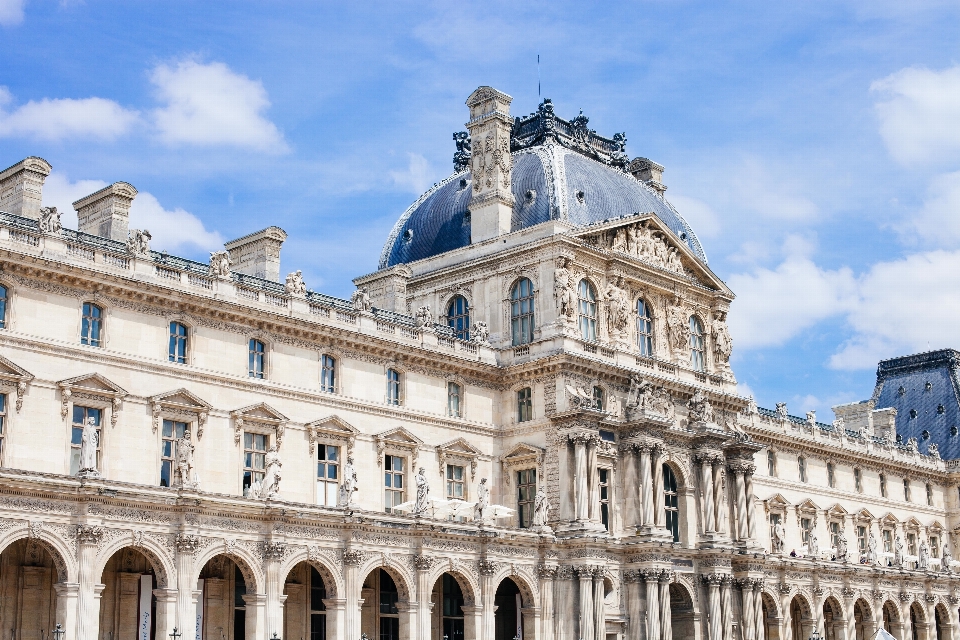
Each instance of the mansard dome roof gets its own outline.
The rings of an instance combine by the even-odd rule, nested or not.
[[[683,241],[704,264],[708,261],[695,233],[678,211],[653,188],[630,173],[638,161],[630,163],[623,149],[626,139],[622,133],[607,139],[586,128],[587,118],[582,115],[568,122],[554,116],[550,102],[546,100],[535,114],[516,119],[511,136],[511,148],[513,161],[511,189],[515,199],[511,231],[516,231],[552,220],[559,220],[583,227],[615,218],[643,213],[653,213]],[[379,269],[416,261],[469,245],[471,241],[469,206],[473,193],[468,157],[458,152],[454,163],[460,165],[454,174],[432,187],[407,209],[395,225],[382,251]]]

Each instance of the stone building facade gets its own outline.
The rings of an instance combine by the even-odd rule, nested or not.
[[[51,165],[31,157],[0,173],[0,438],[0,640],[48,638],[58,624],[68,639],[185,638],[397,639],[696,640],[868,639],[882,626],[900,640],[960,638],[958,579],[951,564],[959,496],[955,461],[940,458],[956,434],[958,353],[937,352],[884,363],[872,399],[836,408],[832,424],[759,408],[737,392],[726,320],[733,294],[711,270],[695,233],[665,198],[663,166],[625,154],[626,137],[597,135],[584,115],[563,121],[548,99],[529,117],[510,116],[510,96],[485,86],[470,95],[468,131],[456,135],[455,172],[411,205],[386,241],[378,272],[359,277],[351,301],[312,292],[296,270],[280,281],[280,251],[287,234],[274,226],[232,241],[203,264],[150,250],[150,232],[127,227],[136,188],[122,182],[79,200],[80,230],[62,229],[57,211],[42,205],[42,185]]]

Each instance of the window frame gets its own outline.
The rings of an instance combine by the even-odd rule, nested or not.
[[[10,321],[11,293],[12,289],[6,284],[0,281],[0,329],[7,329],[11,325]]]
[[[903,478],[903,493],[905,502],[912,502],[912,484],[909,478]]]
[[[698,373],[705,373],[707,370],[706,363],[707,359],[706,354],[706,336],[703,322],[696,314],[692,314],[689,318],[690,339],[689,342],[691,368]]]
[[[81,445],[80,434],[75,434],[78,430],[82,433],[83,425],[87,418],[87,411],[92,410],[98,412],[97,436],[97,471],[102,475],[104,471],[104,448],[103,444],[104,428],[104,423],[107,415],[104,407],[96,403],[90,404],[82,404],[73,403],[70,408],[70,455],[67,462],[69,475],[76,476],[79,472],[79,461]],[[84,410],[84,416],[78,424],[75,420],[77,408]],[[78,470],[73,470],[74,451],[76,451]],[[79,441],[74,442],[75,435]]]
[[[640,356],[655,358],[654,345],[654,319],[651,309],[651,305],[642,297],[637,299],[635,307],[637,339],[636,343]]]
[[[612,498],[613,476],[613,472],[612,468],[604,467],[597,467],[597,490],[600,518],[601,523],[608,532],[611,531],[612,524],[610,507]]]
[[[836,469],[835,465],[832,461],[828,461],[826,465],[828,487],[832,489],[836,489]]]
[[[385,374],[385,403],[392,406],[403,406],[403,372],[395,367],[387,367]]]
[[[448,500],[457,499],[462,500],[466,500],[467,496],[467,475],[465,466],[451,463],[446,463],[445,468],[444,482],[445,498]],[[459,486],[460,494],[456,496],[456,490]],[[459,478],[456,477],[456,470],[459,469]]]
[[[344,462],[342,455],[342,449],[339,445],[335,445],[319,442],[316,447],[315,462],[315,501],[318,506],[337,507],[339,502],[339,490],[342,480],[341,468]],[[327,499],[331,486],[333,488],[332,505]],[[329,454],[332,449],[335,453],[335,460],[331,460]],[[331,467],[335,473],[333,478],[328,477]],[[324,478],[321,478],[321,465],[323,465]]]
[[[577,303],[578,325],[580,331],[581,339],[587,342],[598,342],[598,312],[599,306],[597,298],[597,288],[586,278],[582,278],[577,285]]]
[[[677,481],[677,475],[669,464],[663,463],[661,471],[664,497],[664,518],[665,528],[671,533],[674,542],[680,542],[680,533],[679,484]],[[672,483],[668,481],[672,478]]]
[[[535,301],[536,289],[532,280],[526,277],[521,277],[515,281],[511,287],[508,301],[511,333],[511,345],[515,347],[533,343],[535,329],[536,305]],[[524,292],[524,285],[529,285],[529,290]]]
[[[858,467],[854,467],[854,473],[855,489],[857,493],[863,493],[863,477],[862,470]]]
[[[777,455],[775,451],[770,448],[767,453],[767,465],[768,477],[777,478],[778,474]]]
[[[800,482],[804,483],[808,483],[808,476],[805,456],[799,455],[797,460],[798,468],[798,477]]]
[[[450,300],[447,305],[447,325],[453,329],[456,337],[462,340],[469,340],[471,323],[470,320],[470,305],[468,299],[461,294],[456,294]]]
[[[320,365],[320,391],[324,393],[331,393],[336,394],[338,391],[337,384],[339,380],[338,370],[338,358],[328,353],[321,353],[319,361]]]
[[[599,411],[605,411],[606,395],[604,388],[598,385],[594,385],[592,389],[593,408]]]
[[[536,467],[515,470],[517,490],[516,494],[517,504],[517,516],[518,528],[522,528],[529,529],[532,525],[536,495],[538,486],[537,481],[537,471]],[[526,518],[523,516],[527,514]]]
[[[463,385],[455,381],[447,380],[447,417],[463,418]]]
[[[515,392],[517,409],[516,418],[518,423],[523,422],[528,422],[533,420],[533,400],[532,387],[527,386],[519,389]]]
[[[241,495],[244,497],[251,497],[247,489],[252,489],[258,475],[261,482],[265,475],[266,468],[265,461],[265,457],[270,448],[271,440],[271,434],[254,430],[244,430],[241,441],[242,445],[241,452]],[[247,456],[248,452],[253,456],[261,456],[263,463],[261,467],[251,466],[247,466]],[[248,446],[247,435],[252,436],[250,444],[255,445],[257,436],[263,438],[264,446],[262,450],[258,449],[254,446]],[[250,481],[249,485],[245,484],[246,478],[249,470],[250,476]],[[256,463],[256,458],[252,456],[253,465]]]
[[[405,500],[407,485],[406,477],[409,473],[407,461],[407,457],[388,453],[384,455],[383,471],[384,475],[383,496],[385,513],[393,513],[392,509],[396,506],[402,504]],[[400,470],[394,468],[394,460],[400,460]],[[400,488],[396,489],[396,478],[400,477]],[[396,497],[399,493],[399,499]],[[391,496],[389,500],[387,496]]]
[[[932,484],[928,482],[929,483],[925,483],[926,503],[930,507],[934,506],[934,494]]]
[[[106,342],[105,329],[106,310],[104,306],[98,303],[90,301],[82,301],[81,306],[80,331],[80,344],[84,346],[88,346],[96,348],[103,348]],[[94,324],[96,325],[98,336],[96,339],[90,337]],[[99,310],[99,316],[93,314],[93,309]],[[90,315],[88,315],[88,307],[90,310]]]
[[[5,454],[7,447],[7,438],[9,431],[9,423],[7,410],[9,398],[7,393],[0,393],[0,468],[5,467]]]
[[[178,320],[171,320],[168,324],[168,361],[177,364],[190,364],[190,358],[191,328],[186,324]],[[174,326],[178,327],[183,329],[183,334],[174,333]]]
[[[267,369],[269,361],[268,354],[268,343],[259,337],[250,337],[248,340],[248,377],[255,379],[267,379]],[[262,346],[262,351],[256,351],[256,345]],[[256,367],[259,363],[259,369]]]
[[[191,423],[181,420],[176,420],[168,418],[162,418],[159,432],[160,438],[160,471],[159,486],[171,488],[174,487],[173,481],[176,471],[176,462],[177,456],[176,447],[176,443],[181,435],[178,425],[183,425],[183,434],[191,432]],[[163,485],[164,466],[169,465],[169,476],[167,485]],[[173,434],[170,438],[166,434],[167,423],[172,425]],[[165,455],[165,446],[167,442],[171,443],[169,456]]]

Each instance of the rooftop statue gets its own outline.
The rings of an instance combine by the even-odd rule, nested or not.
[[[228,251],[217,251],[210,254],[210,261],[208,271],[209,275],[224,278],[230,278],[230,269],[231,263]]]
[[[297,295],[306,295],[307,289],[301,270],[296,270],[286,276],[285,287],[286,294]]]

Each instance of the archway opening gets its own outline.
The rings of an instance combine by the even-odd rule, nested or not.
[[[435,583],[431,594],[432,610],[431,638],[454,640],[464,640],[466,621],[462,607],[466,605],[466,599],[463,589],[455,576],[449,573],[444,573]]]
[[[947,610],[942,604],[938,604],[934,609],[935,635],[936,640],[948,640],[951,636],[949,629],[949,622]]]
[[[882,611],[882,620],[884,630],[896,636],[899,632],[899,615],[896,606],[889,600],[884,603]]]
[[[0,636],[4,637],[12,629],[18,630],[12,637],[25,640],[39,640],[50,635],[56,624],[56,612],[57,598],[54,586],[60,579],[54,557],[42,543],[34,539],[21,539],[12,543],[0,553],[0,622]]]
[[[246,595],[255,591],[255,586],[248,583],[240,567],[231,557],[224,555],[217,555],[206,563],[200,573],[202,584],[202,600],[203,604],[200,625],[203,640],[244,640],[246,636]]]
[[[861,598],[856,601],[854,608],[855,640],[870,640],[875,635],[873,629],[873,620],[869,606],[865,600]]]
[[[791,640],[807,640],[810,636],[812,632],[812,617],[809,605],[805,599],[798,595],[791,600],[790,607],[790,612]]]
[[[397,583],[387,570],[380,568],[370,572],[364,582],[361,595],[364,601],[361,613],[361,630],[371,638],[376,638],[380,640],[400,640],[401,624],[398,606],[400,599],[400,594]]]
[[[508,576],[501,581],[496,591],[494,603],[497,608],[495,614],[495,640],[512,640],[516,637],[523,638],[520,590],[517,584]]]
[[[780,640],[780,623],[781,621],[777,606],[772,596],[768,593],[760,592],[760,603],[763,629],[759,640]]]
[[[914,602],[910,607],[909,611],[911,632],[911,636],[913,640],[919,640],[922,638],[926,638],[926,634],[921,633],[921,627],[925,625],[926,622],[924,612],[918,603]]]
[[[669,584],[671,616],[672,639],[667,640],[682,640],[695,637],[695,623],[692,597],[684,585],[675,582]]]
[[[155,637],[157,616],[156,597],[153,590],[157,588],[157,578],[152,562],[142,552],[128,546],[113,554],[104,567],[100,582],[105,585],[100,601],[100,633],[103,638],[137,638],[139,630],[146,623],[151,630],[151,638]]]
[[[842,610],[838,601],[835,598],[831,597],[825,600],[823,606],[823,611],[824,633],[826,640],[838,640],[844,637],[844,620]]]
[[[284,638],[301,638],[313,640],[327,640],[327,610],[325,601],[328,597],[327,586],[320,573],[312,564],[304,561],[294,566],[286,577],[284,588],[285,601],[283,610],[284,618]]]

